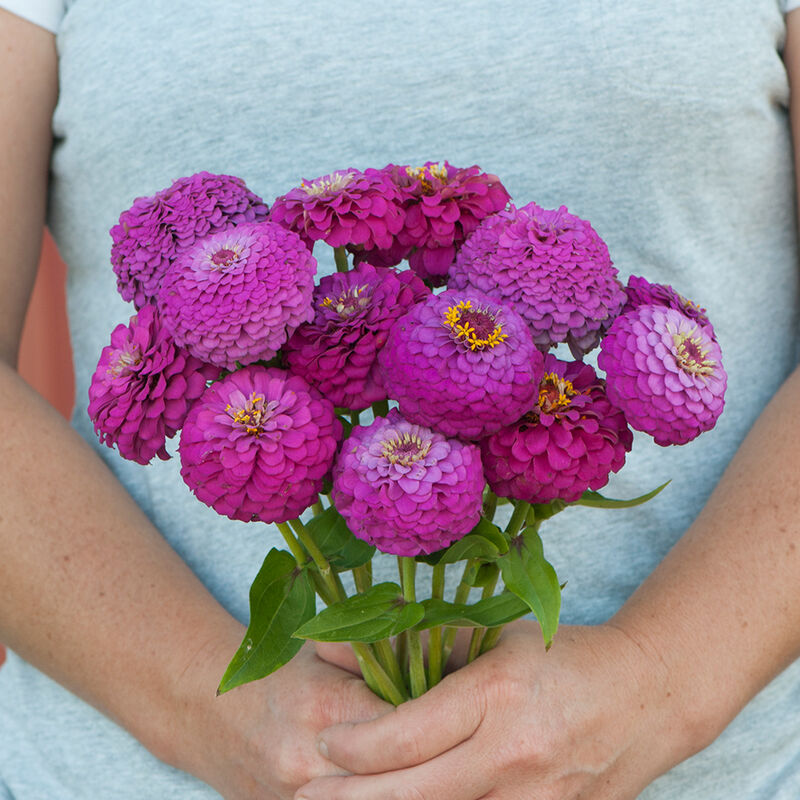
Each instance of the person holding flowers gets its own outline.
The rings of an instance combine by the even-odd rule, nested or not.
[[[187,3],[2,0],[0,61],[4,75],[2,147],[2,453],[0,638],[12,648],[0,678],[0,798],[121,797],[499,800],[526,798],[795,798],[800,788],[796,703],[800,689],[798,507],[797,245],[789,119],[790,85],[800,70],[800,16],[784,3],[766,0],[733,9],[684,2],[672,12],[645,0],[623,8],[598,0],[565,9],[546,3],[341,4]],[[216,697],[214,689],[243,636],[248,584],[283,527],[326,487],[355,534],[405,558],[447,548],[486,512],[482,484],[521,503],[564,503],[601,487],[627,461],[613,492],[626,497],[673,479],[652,502],[607,519],[580,508],[549,520],[541,535],[565,585],[562,627],[547,652],[535,620],[512,621],[494,646],[416,697],[394,708],[371,693],[345,647],[309,644],[274,674]],[[71,431],[15,378],[13,363],[44,214],[70,267],[69,305],[80,400]],[[364,408],[388,396],[398,407],[354,427],[331,475],[327,470],[345,430],[336,406]],[[284,564],[294,575],[310,546]],[[323,257],[323,241],[338,249],[335,265]],[[331,274],[347,251],[354,269]],[[392,271],[405,258],[412,272]]]

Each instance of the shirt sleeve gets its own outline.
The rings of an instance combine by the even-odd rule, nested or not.
[[[56,33],[66,10],[66,0],[0,0],[0,7],[5,9],[25,19],[50,31]],[[800,0],[795,1],[800,5]]]

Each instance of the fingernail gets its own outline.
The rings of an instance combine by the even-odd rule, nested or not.
[[[319,739],[317,743],[318,750],[323,757],[328,758],[329,754],[328,747],[324,740]],[[308,798],[298,798],[298,800],[308,800]]]

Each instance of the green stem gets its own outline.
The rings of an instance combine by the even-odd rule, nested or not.
[[[463,579],[475,565],[475,559],[468,559],[465,564],[464,571],[460,582],[456,590],[454,600],[456,604],[465,604],[469,598],[469,594],[472,587]],[[445,670],[454,645],[458,628],[449,626],[444,631],[443,653],[442,660],[443,660],[442,669]]]
[[[496,644],[500,637],[504,627],[504,625],[493,627],[487,630],[480,647],[480,653],[482,654],[492,649]]]
[[[337,272],[344,273],[349,272],[349,266],[347,253],[344,246],[334,247],[334,258]]]
[[[352,572],[356,588],[359,593],[365,593],[372,585],[372,577],[369,563],[353,568]]]
[[[319,594],[327,605],[347,599],[341,580],[317,545],[310,533],[299,519],[288,521],[291,527],[317,567],[321,585],[315,581]],[[378,661],[374,652],[369,645],[358,642],[351,642],[365,680],[373,691],[387,701],[397,706],[408,697],[392,679]],[[304,564],[306,559],[303,553]]]
[[[408,700],[408,695],[397,686],[378,661],[373,651],[367,644],[359,642],[350,642],[359,662],[364,679],[373,691],[387,701],[397,706]]]
[[[484,493],[483,507],[482,514],[488,521],[492,521],[496,512],[498,499],[496,494],[491,489],[487,487]]]
[[[517,501],[514,511],[506,528],[506,532],[512,537],[517,535],[525,522],[531,507],[530,503],[522,501]]]
[[[434,686],[441,680],[443,671],[443,649],[442,626],[434,626],[429,633],[428,664],[428,682],[430,687]],[[432,599],[443,599],[445,586],[445,565],[438,564],[433,567],[432,580]]]
[[[372,407],[373,413],[375,417],[381,416],[382,417],[386,417],[389,412],[389,407],[388,400],[385,399],[372,403]]]
[[[354,427],[360,424],[360,413],[357,409],[350,412],[350,420],[353,427]]]
[[[320,514],[324,511],[324,507],[320,500],[318,500],[311,505],[311,510],[314,517]]]
[[[406,632],[409,652],[409,672],[412,697],[417,698],[427,691],[427,683],[420,635],[419,631],[409,628]],[[407,603],[416,603],[415,583],[416,569],[416,561],[411,557],[399,557],[400,562],[403,588],[403,596]]]
[[[308,562],[308,557],[293,534],[289,526],[285,523],[276,523],[277,526],[298,565],[302,567]]]
[[[487,629],[483,627],[474,628],[471,638],[467,660],[469,664],[477,658],[481,651],[481,645]],[[482,596],[481,600],[493,596],[499,575],[498,569],[492,580],[483,587]]]

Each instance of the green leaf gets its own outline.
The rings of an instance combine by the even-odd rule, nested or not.
[[[535,615],[540,624],[545,644],[549,648],[557,628],[560,611],[561,589],[554,569],[544,557],[541,539],[534,528],[527,528],[513,541],[509,552],[498,560],[505,586],[525,603]]]
[[[308,572],[299,569],[293,557],[285,551],[271,549],[250,588],[250,622],[243,641],[227,668],[217,691],[221,694],[240,685],[269,675],[294,657],[303,644],[292,636],[298,627],[315,615],[315,593]]]
[[[306,523],[306,528],[320,549],[334,568],[338,570],[352,569],[369,562],[377,549],[362,540],[355,537],[349,529],[344,519],[332,505]]]
[[[448,548],[429,555],[418,556],[417,560],[433,565],[454,563],[468,559],[477,559],[485,561],[495,561],[499,555],[508,551],[509,544],[502,532],[495,524],[481,517],[477,525],[468,533]]]
[[[425,617],[415,626],[419,631],[440,625],[450,625],[456,627],[492,627],[505,624],[528,614],[530,610],[528,605],[511,592],[504,593],[481,600],[472,605],[457,604],[438,599],[429,599],[422,601]]]
[[[421,603],[408,603],[403,599],[400,586],[394,583],[379,583],[362,594],[350,597],[325,609],[299,628],[294,634],[298,638],[327,642],[373,642],[393,636],[417,625],[424,616],[424,609]]]
[[[607,498],[596,492],[590,491],[584,492],[580,499],[571,504],[602,508],[619,509],[635,507],[648,501],[660,493],[671,481],[668,481],[648,493],[629,500],[622,500]]]

